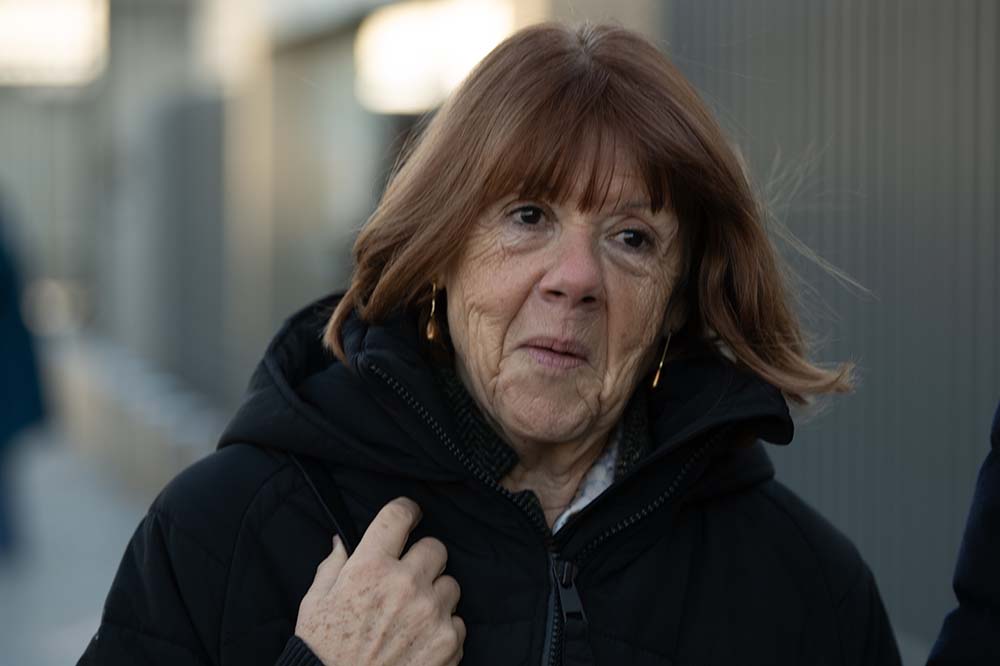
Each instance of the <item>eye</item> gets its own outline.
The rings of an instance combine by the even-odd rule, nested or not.
[[[516,208],[509,214],[515,221],[521,224],[532,226],[538,224],[543,220],[545,213],[543,209],[537,206],[531,205],[527,205]]]
[[[626,229],[617,234],[618,239],[631,249],[642,249],[648,247],[651,243],[650,235],[638,229]]]

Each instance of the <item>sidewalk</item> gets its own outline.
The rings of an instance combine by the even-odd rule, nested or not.
[[[148,501],[125,495],[114,475],[92,459],[77,453],[60,431],[42,430],[26,436],[18,445],[15,482],[21,519],[23,547],[16,562],[0,566],[0,666],[63,666],[75,664],[98,625],[103,602],[129,538],[144,514]]]

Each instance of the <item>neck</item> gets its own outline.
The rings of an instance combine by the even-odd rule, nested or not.
[[[518,456],[518,462],[501,480],[501,485],[513,492],[530,489],[538,498],[550,528],[573,500],[581,482],[602,452],[608,440],[609,432],[604,431],[598,434],[575,441],[560,443],[538,442],[517,438],[506,438]]]
[[[587,435],[572,440],[559,442],[535,440],[519,436],[506,429],[479,406],[466,384],[452,368],[445,365],[437,368],[437,376],[444,394],[456,416],[456,425],[461,438],[468,442],[471,459],[490,477],[512,492],[531,490],[539,500],[550,528],[574,499],[581,483],[607,445],[613,430],[621,426],[622,444],[616,462],[615,475],[641,458],[649,445],[644,395],[639,394],[622,413],[592,427]]]

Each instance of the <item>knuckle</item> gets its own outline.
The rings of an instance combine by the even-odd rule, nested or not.
[[[383,564],[378,560],[369,558],[367,559],[357,559],[349,560],[344,566],[343,572],[348,574],[348,578],[362,580],[378,580],[382,575]]]
[[[369,556],[355,561],[348,560],[344,567],[351,565],[351,569],[355,572],[355,575],[370,577],[377,580],[382,578],[391,577],[393,570],[392,561],[383,557],[373,557]]]
[[[419,597],[419,587],[418,583],[414,577],[408,573],[400,577],[400,589],[405,594],[408,599],[413,599]]]
[[[395,562],[383,557],[374,557],[365,562],[365,571],[370,575],[378,578],[391,577],[396,569],[394,566]]]
[[[397,499],[386,504],[382,511],[385,515],[385,518],[395,523],[409,523],[414,521],[416,517],[416,511],[411,501],[405,501],[401,499]]]
[[[385,577],[388,584],[395,592],[408,599],[411,599],[417,595],[418,589],[418,584],[412,573],[402,568],[398,567],[393,570],[391,574]]]
[[[449,655],[454,654],[461,645],[455,632],[449,628],[443,628],[436,633],[434,640],[434,649],[438,654]]]
[[[436,605],[433,600],[425,596],[421,596],[414,600],[412,604],[412,610],[416,617],[424,620],[432,618],[438,615],[438,610]]]
[[[442,605],[454,604],[460,597],[460,592],[457,582],[452,578],[445,576],[441,576],[434,584],[436,595]],[[446,610],[452,610],[450,607]]]
[[[376,559],[368,559],[355,562],[347,561],[338,578],[354,588],[376,589],[386,586],[391,580],[390,572],[384,563]]]
[[[450,630],[446,632],[452,649],[459,649],[462,647],[464,638],[464,631],[459,629],[456,622],[452,622],[450,626]]]
[[[428,536],[420,539],[419,543],[424,544],[424,548],[428,549],[433,554],[447,556],[447,547],[437,538]]]
[[[447,550],[443,543],[432,537],[424,537],[416,542],[410,549],[409,553],[414,561],[419,562],[421,566],[433,565],[437,567],[437,563],[447,561]]]

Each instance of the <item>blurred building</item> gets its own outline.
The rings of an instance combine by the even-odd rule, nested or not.
[[[627,0],[612,6],[595,0],[445,0],[399,3],[370,0],[0,0],[0,182],[23,224],[13,232],[29,270],[29,308],[35,330],[48,339],[67,424],[82,446],[121,468],[123,475],[151,494],[181,466],[209,450],[281,319],[309,300],[346,284],[352,238],[372,209],[403,137],[461,75],[463,65],[510,31],[544,18],[618,21],[655,39],[699,88],[743,152],[758,185],[780,220],[808,246],[872,292],[843,285],[787,246],[781,248],[804,281],[803,315],[822,340],[820,360],[857,360],[863,381],[858,394],[833,400],[828,413],[800,426],[794,446],[774,452],[782,477],[853,538],[873,568],[911,664],[920,662],[951,604],[950,575],[978,463],[985,454],[991,410],[1000,395],[1000,234],[998,230],[1000,10],[992,1]]]
[[[666,34],[674,58],[714,107],[743,149],[762,189],[771,188],[777,213],[808,246],[871,290],[872,296],[841,286],[808,261],[793,264],[814,289],[810,327],[826,340],[819,353],[821,360],[856,359],[861,369],[861,389],[851,397],[835,399],[828,414],[799,429],[794,445],[776,454],[780,475],[853,538],[873,568],[897,630],[913,642],[933,640],[945,610],[954,604],[949,580],[978,467],[988,450],[990,416],[1000,396],[1000,132],[1000,7],[993,1],[940,2],[751,0],[747,2],[676,0],[669,3]]]

